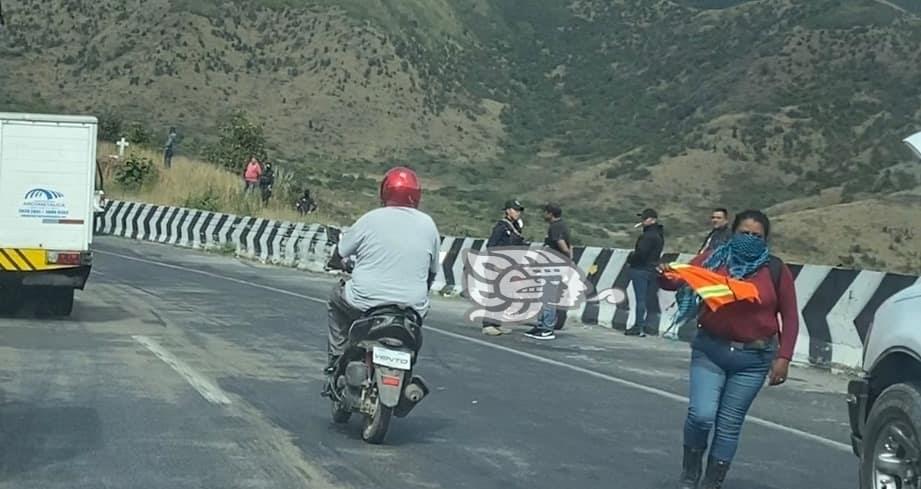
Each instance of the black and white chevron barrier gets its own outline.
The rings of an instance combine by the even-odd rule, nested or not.
[[[837,366],[860,367],[863,343],[874,313],[885,300],[908,286],[921,282],[920,277],[891,273],[842,269],[827,266],[788,264],[795,278],[801,325],[794,361],[825,367]],[[584,324],[599,325],[623,330],[635,320],[630,304],[635,303],[635,296],[630,285],[626,260],[631,250],[594,247],[575,247],[574,260],[585,273],[596,291],[616,288],[626,292],[627,300],[617,305],[606,302],[590,301],[575,310],[569,311],[568,317],[578,319]],[[459,294],[463,287],[463,252],[470,250],[485,250],[485,240],[459,237],[443,237],[441,250],[442,260],[435,287],[448,294]],[[660,290],[654,300],[647,300],[648,310],[659,315],[658,328],[660,332],[667,330],[672,323],[677,312],[674,292]],[[664,261],[688,262],[694,256],[689,254],[669,254],[662,257]],[[689,339],[693,334],[693,324],[678,330],[678,338]]]
[[[238,255],[274,264],[314,271],[323,271],[342,230],[332,227],[246,217],[189,209],[120,201],[112,201],[96,224],[97,233],[196,248],[220,248],[233,247]],[[795,277],[801,324],[794,361],[825,367],[860,367],[863,342],[874,313],[881,303],[902,289],[921,281],[920,277],[881,272],[841,269],[827,266],[788,264]],[[568,317],[588,324],[623,329],[635,322],[631,304],[635,302],[626,264],[629,250],[597,247],[575,247],[574,260],[584,272],[596,291],[615,288],[625,291],[627,299],[619,304],[591,301],[568,313]],[[459,295],[463,289],[464,253],[470,250],[485,250],[486,239],[442,236],[439,271],[433,285],[434,290],[446,295]],[[657,296],[646,301],[650,312],[659,314],[659,332],[669,329],[676,313],[674,293],[660,290]],[[665,255],[662,260],[687,262],[694,256],[686,254]],[[693,335],[693,324],[678,330],[678,338],[687,339]]]
[[[239,216],[191,209],[121,201],[109,201],[105,213],[98,218],[95,224],[96,233],[193,248],[210,249],[232,249],[240,256],[269,263],[319,272],[323,271],[337,240],[339,230],[328,226]]]

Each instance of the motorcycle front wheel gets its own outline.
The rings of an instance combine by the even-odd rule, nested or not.
[[[350,410],[344,408],[338,401],[332,400],[331,402],[332,410],[331,408],[332,418],[335,423],[340,424],[344,424],[348,422],[352,414]]]
[[[365,416],[364,424],[362,434],[362,439],[367,442],[373,444],[379,444],[383,442],[388,430],[392,415],[393,409],[382,405],[379,399],[376,404],[374,415],[369,416]]]

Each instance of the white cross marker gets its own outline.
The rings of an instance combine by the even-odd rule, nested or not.
[[[124,151],[125,147],[129,146],[131,144],[126,141],[124,137],[122,137],[116,144],[119,148],[119,155],[121,158],[124,154]]]

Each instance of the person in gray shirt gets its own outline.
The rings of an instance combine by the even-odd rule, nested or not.
[[[174,154],[177,137],[176,129],[173,126],[170,130],[167,141],[164,147],[164,166],[167,168],[171,168],[171,161]]]
[[[366,311],[377,306],[388,305],[410,306],[424,319],[430,308],[429,291],[439,265],[440,236],[436,225],[429,215],[417,209],[421,196],[421,186],[415,173],[410,169],[398,167],[387,172],[381,185],[380,195],[383,206],[366,213],[341,235],[337,248],[338,255],[347,260],[354,259],[354,267],[349,280],[341,280],[334,288],[328,303],[328,372],[343,352],[348,340],[348,329]]]

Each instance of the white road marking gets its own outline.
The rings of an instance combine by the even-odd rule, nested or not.
[[[424,329],[449,337],[530,359],[542,363],[570,370],[613,383],[686,404],[689,400],[687,397],[610,375],[536,355],[530,353],[426,325]],[[114,256],[128,260],[228,281],[319,303],[326,304],[327,300],[261,284],[194,269],[146,259],[133,257],[111,252],[96,251],[96,253]],[[830,439],[792,427],[787,426],[761,418],[749,415],[745,418],[752,423],[810,440],[837,450],[852,453],[851,445]]]
[[[200,374],[166,350],[153,340],[145,336],[134,335],[132,338],[145,347],[161,360],[171,367],[178,373],[203,397],[208,401],[214,404],[223,405],[230,405],[231,401],[221,389],[206,379]]]

